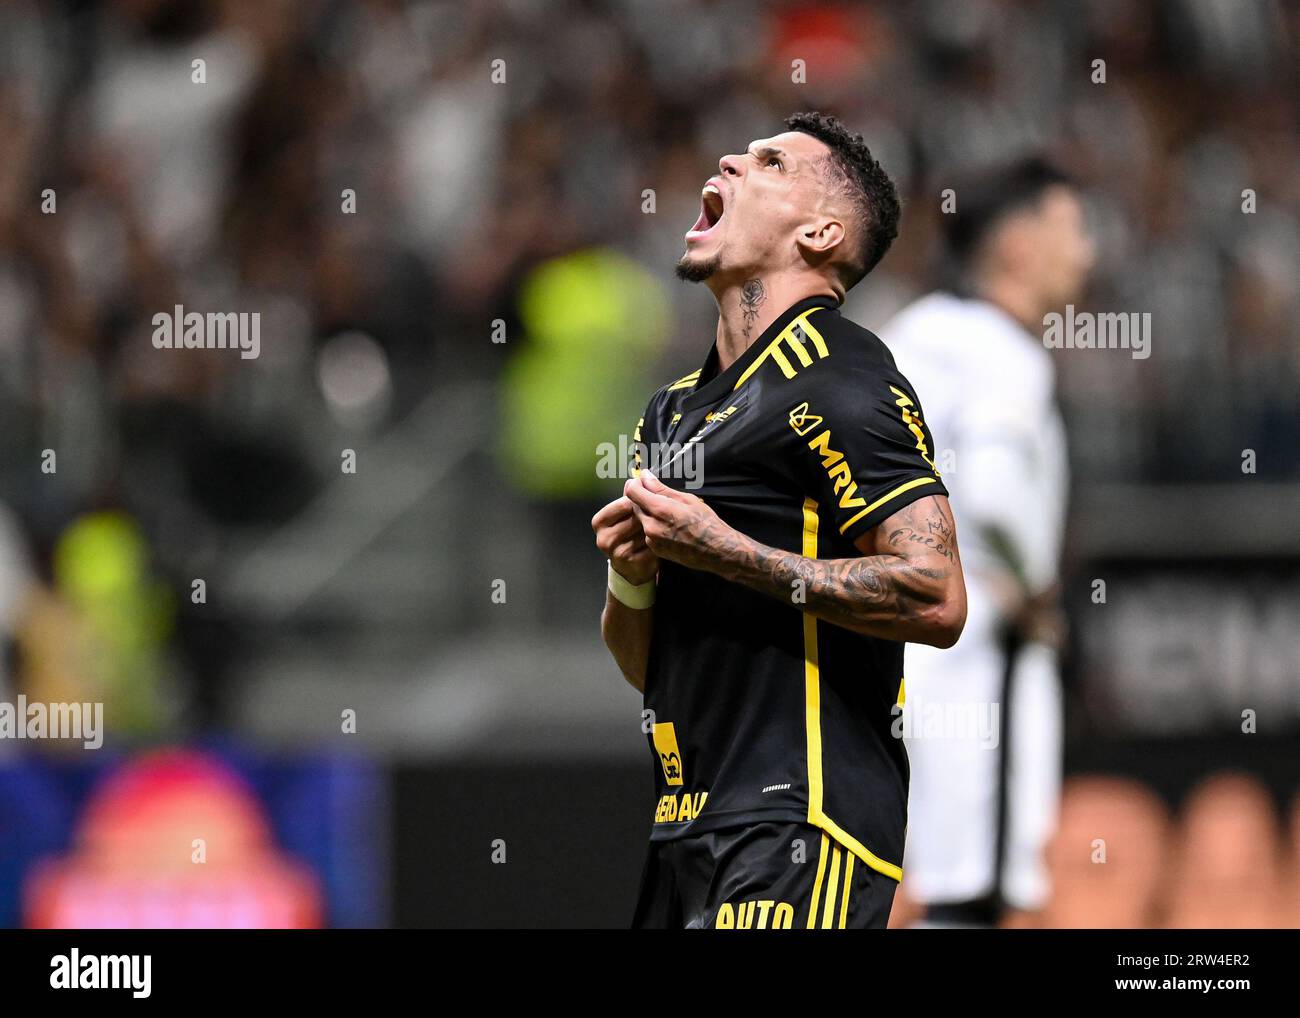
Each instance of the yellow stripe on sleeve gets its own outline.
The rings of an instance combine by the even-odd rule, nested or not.
[[[839,528],[841,533],[845,533],[847,529],[860,519],[891,500],[909,490],[927,484],[934,483],[937,479],[933,477],[922,477],[903,484],[889,492],[854,515]]]
[[[799,326],[808,336],[812,342],[820,358],[826,358],[829,354],[823,337],[818,330],[810,324],[809,319],[813,312],[822,308],[815,308],[804,314],[798,321]]]
[[[794,336],[793,331],[788,329],[783,334],[787,348],[795,354],[802,367],[807,367],[811,366],[813,362],[812,358],[807,352],[799,341]]]

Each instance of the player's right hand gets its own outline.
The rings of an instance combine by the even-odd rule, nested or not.
[[[655,579],[659,568],[659,558],[649,550],[641,524],[634,512],[631,500],[624,495],[604,507],[592,518],[592,528],[595,533],[597,547],[610,561],[615,571],[633,584],[642,584]]]

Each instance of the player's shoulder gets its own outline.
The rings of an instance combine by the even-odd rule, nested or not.
[[[684,375],[674,377],[662,383],[651,395],[648,402],[648,409],[661,408],[668,405],[678,403],[689,395],[698,387],[703,368],[697,368]]]
[[[878,389],[888,393],[888,385],[904,382],[890,348],[874,332],[848,317],[838,308],[826,306],[796,323],[808,335],[802,340],[805,350],[811,349],[812,355],[793,379],[795,386],[804,390],[856,398]]]
[[[698,368],[685,375],[664,383],[654,393],[651,398],[651,402],[666,400],[679,399],[696,388],[702,371]]]
[[[817,327],[825,339],[829,353],[857,363],[892,363],[892,357],[887,347],[877,335],[845,314],[840,307],[825,307],[809,317],[809,322]]]
[[[689,373],[664,383],[655,390],[647,402],[646,409],[639,426],[649,422],[661,421],[665,423],[671,422],[674,416],[680,413],[680,403],[696,389],[702,369],[697,369]]]

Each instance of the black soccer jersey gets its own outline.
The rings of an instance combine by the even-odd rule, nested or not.
[[[716,576],[664,561],[660,570],[645,691],[658,794],[651,839],[669,839],[767,820],[805,821],[825,831],[875,870],[900,880],[909,768],[903,743],[890,734],[903,676],[903,644],[853,633],[800,611],[795,593],[787,604]],[[698,495],[729,525],[763,544],[817,558],[858,557],[854,540],[915,499],[945,493],[918,398],[879,338],[841,316],[832,297],[806,299],[783,313],[737,361],[719,374],[716,346],[701,369],[655,393],[638,425],[638,465],[656,469],[665,484]]]

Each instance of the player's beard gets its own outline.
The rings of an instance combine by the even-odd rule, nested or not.
[[[679,280],[687,282],[698,283],[706,280],[719,270],[721,261],[720,254],[716,253],[711,257],[700,260],[694,260],[689,252],[684,254],[676,266],[676,274]]]

